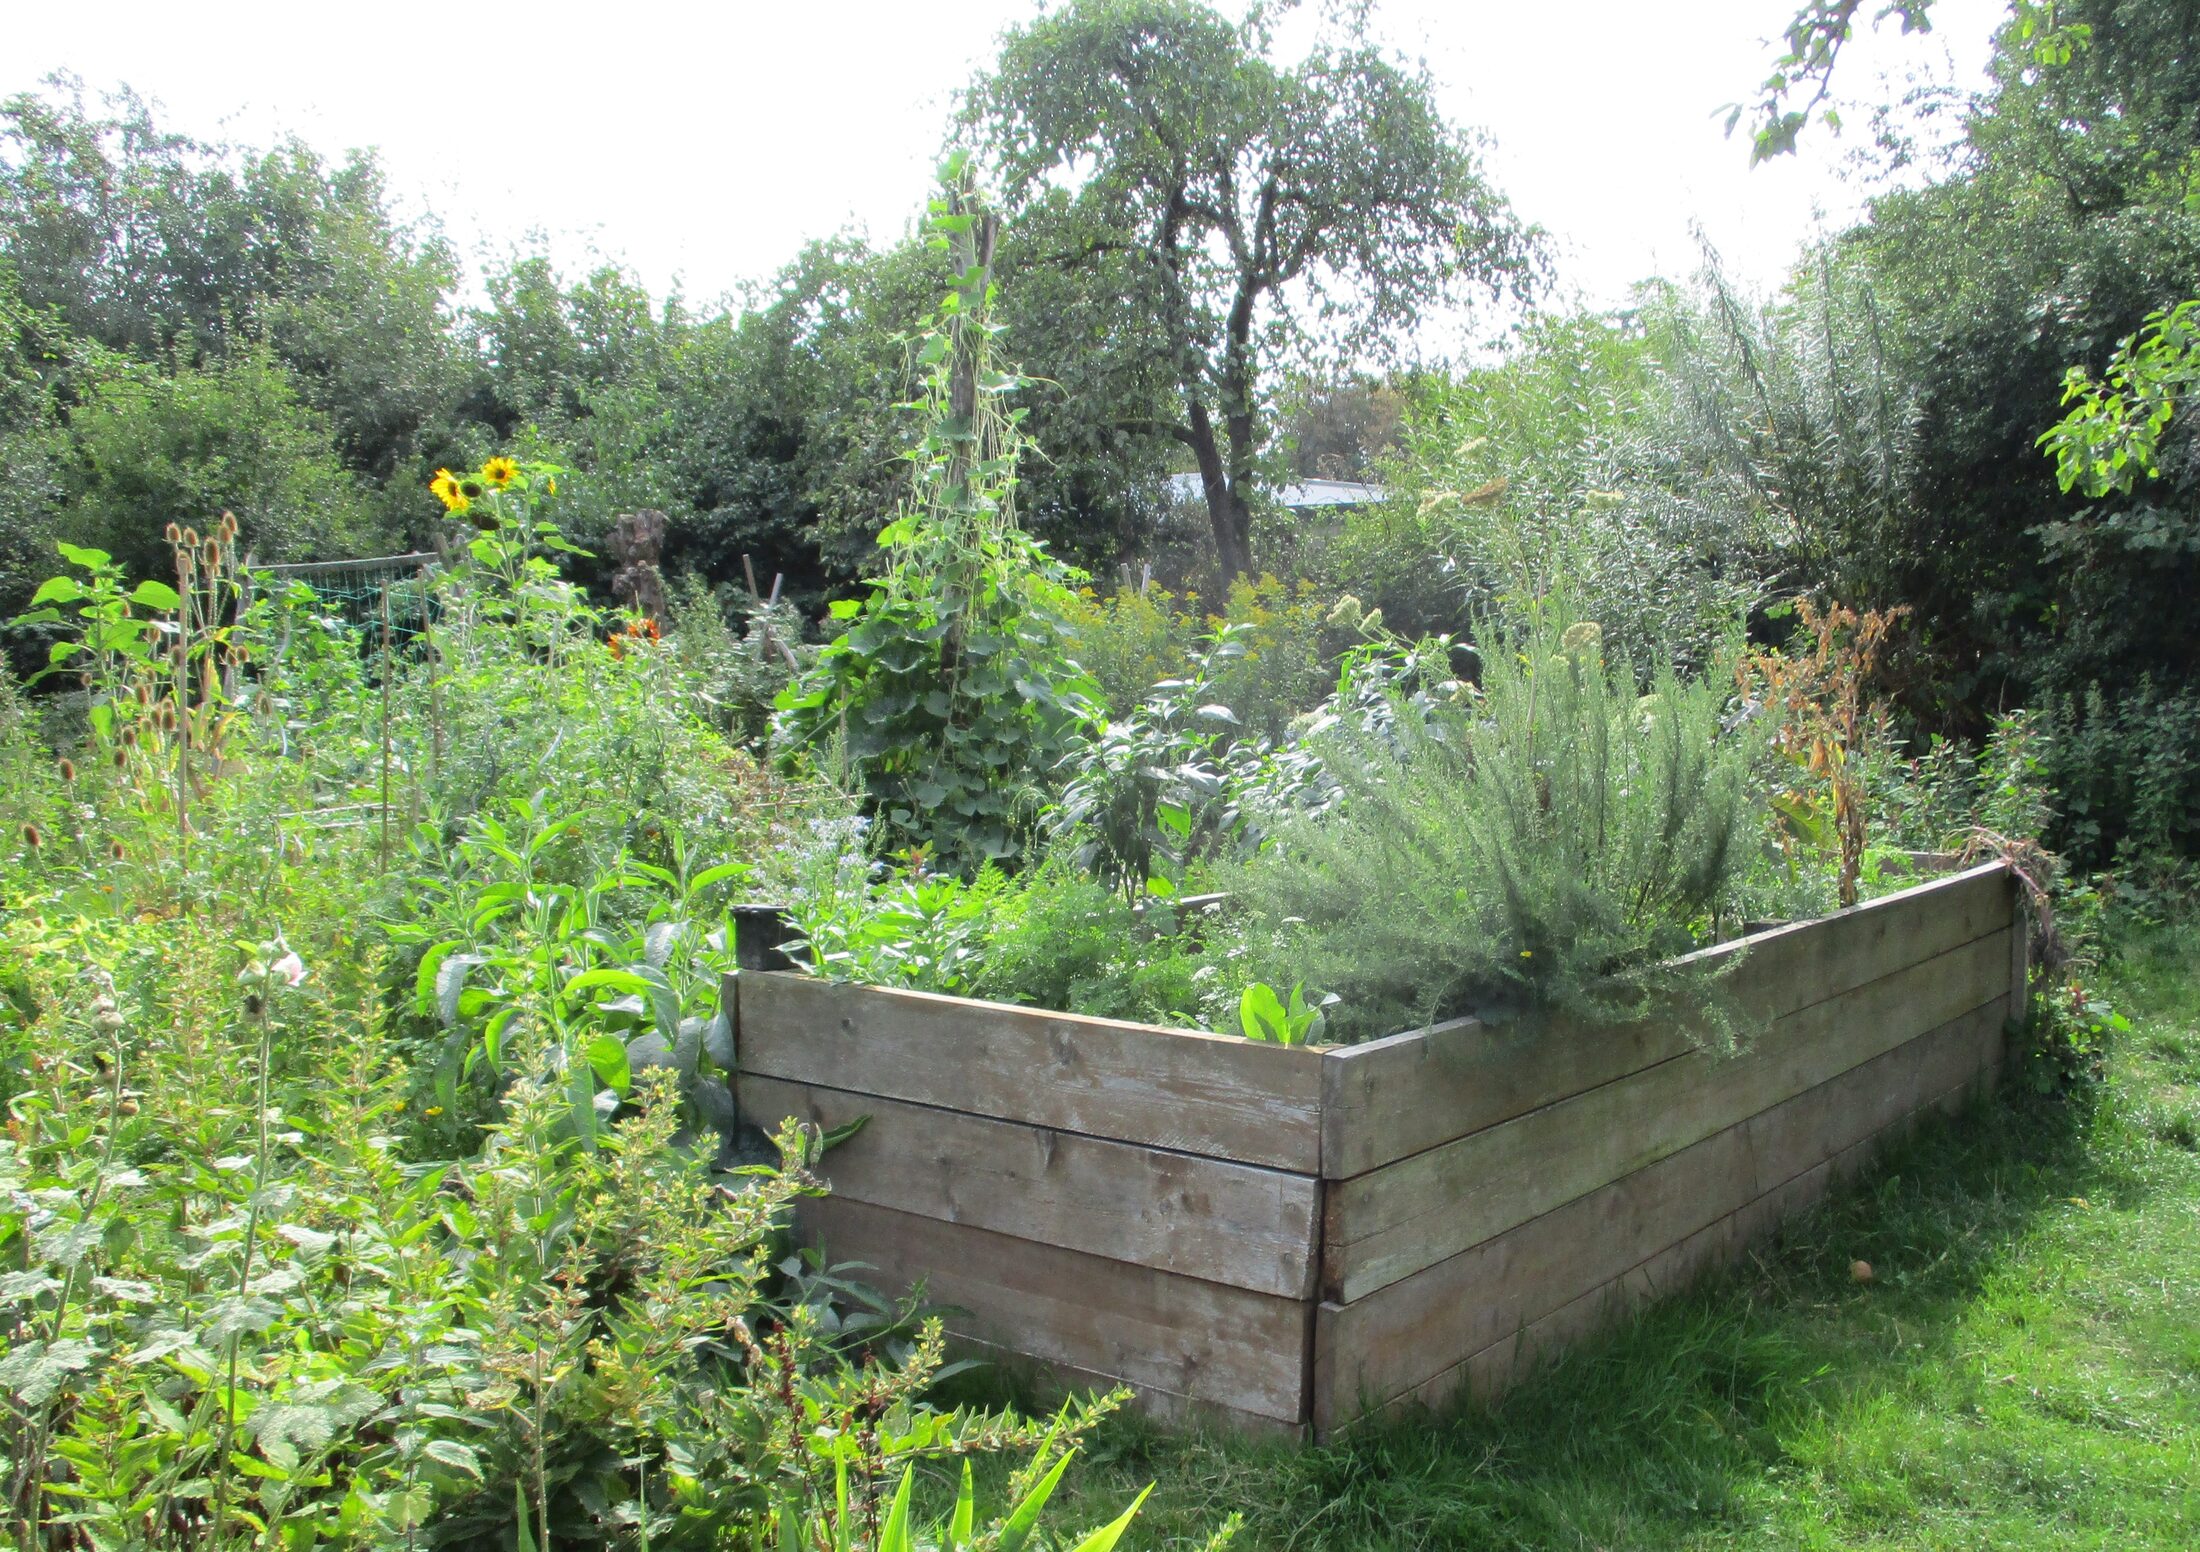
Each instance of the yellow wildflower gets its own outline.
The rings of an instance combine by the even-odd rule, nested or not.
[[[508,457],[493,457],[482,467],[481,476],[490,486],[499,489],[507,488],[518,476],[520,471],[515,461]]]
[[[452,512],[463,512],[465,508],[465,498],[461,493],[458,480],[447,468],[439,468],[430,485],[431,492]]]

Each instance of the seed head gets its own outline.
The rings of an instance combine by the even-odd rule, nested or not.
[[[42,849],[44,842],[43,833],[35,823],[25,823],[22,827],[21,833],[24,843],[34,852]]]
[[[57,766],[61,778],[65,783],[72,784],[77,780],[77,769],[72,760],[64,756],[59,759]]]

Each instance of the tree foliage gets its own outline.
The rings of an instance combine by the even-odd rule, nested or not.
[[[1537,243],[1482,175],[1475,140],[1441,118],[1428,76],[1384,55],[1355,23],[1323,37],[1299,63],[1278,63],[1263,13],[1235,24],[1196,0],[1082,0],[1009,33],[997,67],[972,89],[965,127],[1000,169],[1026,264],[1079,274],[1081,307],[1064,316],[1060,350],[1036,349],[1032,358],[1112,379],[1124,421],[1187,448],[1202,481],[1218,561],[1227,574],[1250,569],[1255,465],[1268,435],[1266,387],[1275,364],[1325,350],[1343,356],[1396,348],[1398,330],[1468,288],[1525,297],[1538,273]]]

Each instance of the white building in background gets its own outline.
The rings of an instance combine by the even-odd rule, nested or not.
[[[1383,486],[1369,482],[1328,479],[1306,479],[1283,485],[1274,492],[1277,503],[1298,515],[1342,516],[1345,512],[1380,502],[1388,494]],[[1200,478],[1195,472],[1171,475],[1167,481],[1168,494],[1175,501],[1195,504],[1204,503],[1204,494]]]

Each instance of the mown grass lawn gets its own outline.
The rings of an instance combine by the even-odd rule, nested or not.
[[[1105,1520],[1148,1479],[1159,1483],[1142,1517],[1145,1546],[1199,1545],[1230,1510],[1247,1515],[1238,1546],[1268,1549],[1575,1548],[2194,1548],[2200,1537],[2200,926],[2127,930],[2109,980],[2136,1027],[2114,1054],[2106,1089],[2082,1106],[2010,1096],[1925,1132],[1747,1266],[1574,1354],[1494,1407],[1419,1417],[1324,1449],[1296,1450],[1166,1434],[1131,1421],[1112,1424],[1070,1478],[1080,1501],[1061,1523]],[[1872,1284],[1851,1280],[1855,1259],[1874,1264]]]

